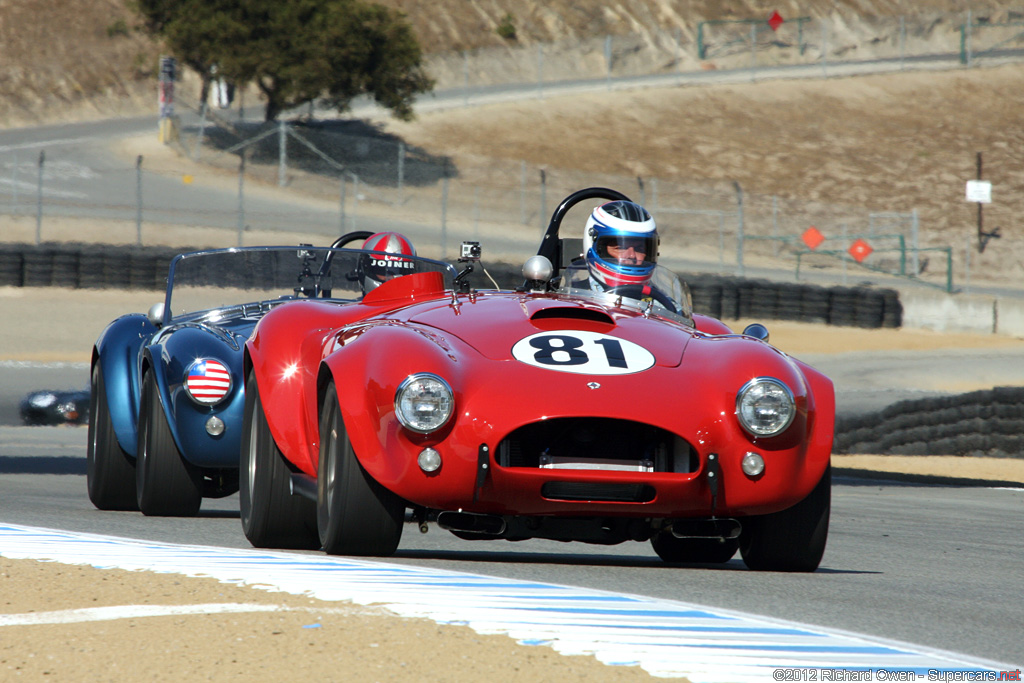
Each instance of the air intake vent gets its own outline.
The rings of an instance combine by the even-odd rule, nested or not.
[[[655,489],[649,485],[641,484],[628,484],[576,482],[548,482],[542,486],[541,495],[547,499],[575,501],[622,502],[644,503],[652,501],[655,496]]]

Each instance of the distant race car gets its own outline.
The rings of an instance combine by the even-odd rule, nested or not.
[[[187,516],[197,514],[203,497],[221,497],[237,492],[242,413],[244,405],[243,344],[258,320],[273,308],[294,299],[329,298],[337,305],[361,299],[360,265],[374,254],[341,248],[355,240],[363,241],[372,234],[360,230],[339,238],[330,249],[303,246],[224,249],[181,254],[171,261],[165,298],[146,314],[129,314],[115,320],[100,334],[92,353],[87,469],[88,493],[95,507],[108,510],[139,509],[147,515]],[[451,269],[450,265],[419,259],[416,266],[425,270]]]
[[[275,306],[260,318],[245,345],[240,381],[246,385],[242,430],[240,503],[243,532],[254,546],[321,548],[331,554],[386,556],[397,550],[408,510],[423,532],[433,523],[463,539],[548,539],[605,544],[647,540],[664,561],[722,563],[739,551],[748,567],[759,570],[814,571],[826,546],[830,506],[830,457],[834,420],[834,390],[829,378],[767,344],[767,329],[755,324],[739,335],[715,319],[692,314],[687,290],[669,270],[660,267],[649,287],[631,285],[599,293],[577,285],[587,277],[572,260],[574,242],[558,237],[563,217],[585,199],[626,199],[618,191],[590,187],[568,196],[553,214],[538,254],[526,261],[523,287],[507,291],[472,290],[466,276],[479,257],[479,245],[463,244],[464,270],[453,279],[444,270],[414,273],[386,282],[358,302],[292,301]]]
[[[27,426],[72,425],[87,424],[89,413],[90,390],[65,390],[42,390],[29,393],[20,403],[19,412],[22,422]]]

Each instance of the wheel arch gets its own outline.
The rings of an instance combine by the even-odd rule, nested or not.
[[[106,327],[93,347],[90,368],[94,367],[99,361],[107,392],[108,407],[117,440],[121,448],[132,457],[137,456],[138,413],[140,405],[141,383],[140,351],[157,330],[144,314],[130,314],[117,319]]]

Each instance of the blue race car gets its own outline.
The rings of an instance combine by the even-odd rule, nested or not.
[[[87,462],[88,494],[95,507],[105,510],[141,510],[145,515],[190,516],[197,514],[203,497],[227,497],[238,490],[240,439],[244,404],[243,347],[257,321],[272,308],[291,299],[315,297],[357,302],[363,296],[360,267],[373,253],[340,248],[372,235],[367,231],[344,234],[329,249],[309,246],[232,248],[186,253],[171,259],[165,301],[154,305],[147,314],[129,314],[112,321],[99,336],[92,353]]]

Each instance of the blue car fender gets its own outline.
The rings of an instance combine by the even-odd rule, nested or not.
[[[167,332],[146,350],[143,363],[148,373],[152,371],[171,433],[183,457],[195,465],[205,468],[237,467],[244,405],[244,384],[242,372],[242,349],[239,338],[233,334],[201,325],[187,324]],[[222,364],[229,372],[231,383],[226,395],[215,404],[201,404],[192,399],[186,390],[187,375],[193,362],[200,359],[213,360]],[[207,423],[214,415],[224,422],[224,428],[221,434],[210,434],[207,430]],[[246,335],[249,329],[237,330],[237,335]]]
[[[93,349],[93,364],[100,361],[107,394],[108,407],[118,443],[125,452],[134,457],[137,453],[137,420],[139,408],[140,387],[139,364],[141,350],[147,346],[157,329],[144,314],[129,314],[116,319],[106,327],[99,337]]]

